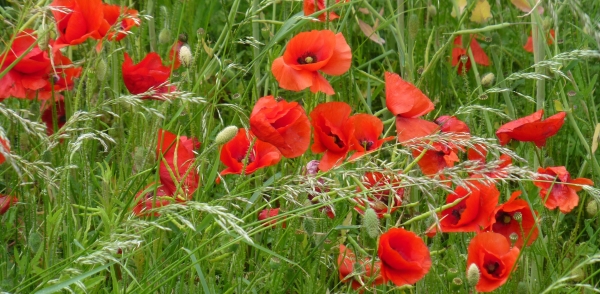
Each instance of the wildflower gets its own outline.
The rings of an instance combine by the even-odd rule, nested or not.
[[[44,100],[40,108],[41,116],[42,121],[46,124],[48,136],[52,135],[56,130],[54,129],[53,108],[51,100]],[[60,96],[55,99],[54,103],[56,111],[56,122],[57,130],[63,127],[66,121],[66,113],[64,97]]]
[[[454,192],[448,195],[446,200],[446,204],[452,203],[458,199],[466,197],[456,205],[446,209],[439,215],[440,219],[439,225],[442,232],[480,232],[491,224],[494,211],[497,204],[500,193],[494,184],[485,184],[476,179],[469,181],[469,189],[461,186],[456,188]],[[435,225],[428,233],[430,236],[436,233]]]
[[[329,189],[324,187],[322,190],[322,188],[325,181],[322,179],[316,179],[317,184],[313,188],[314,192],[308,192],[308,199],[314,204],[322,204],[323,202],[321,197],[318,197],[320,193],[329,191]],[[316,177],[316,176],[320,170],[319,168],[320,160],[310,160],[306,165],[305,174],[310,177]],[[324,213],[331,219],[335,219],[335,211],[333,205],[328,204],[320,208],[320,211]]]
[[[6,159],[3,153],[7,154],[10,153],[10,141],[6,138],[2,136],[0,136],[0,149],[2,149],[0,153],[0,164],[4,163],[6,160]]]
[[[165,130],[160,129],[158,133],[157,153],[157,157],[160,161],[159,168],[160,181],[170,195],[176,198],[181,198],[187,200],[191,199],[198,186],[199,176],[192,164],[196,158],[193,150],[200,147],[200,143],[194,138],[190,138],[183,136],[178,136]]]
[[[533,8],[530,3],[529,0],[511,0],[511,3],[521,10],[521,11],[529,13],[532,9]],[[544,11],[543,6],[539,5],[537,7],[539,13],[542,14]],[[535,2],[540,2],[538,1],[537,1]]]
[[[140,20],[138,17],[138,11],[134,9],[128,9],[125,7],[117,5],[103,4],[102,8],[103,14],[103,20],[98,32],[101,38],[105,36],[111,41],[119,41],[126,37],[128,32],[135,26],[139,26]],[[121,17],[121,23],[113,29],[113,27]]]
[[[0,215],[1,215],[5,214],[12,205],[18,202],[18,200],[16,197],[12,196],[4,195],[0,195]]]
[[[416,118],[426,114],[433,110],[434,106],[430,99],[416,87],[410,83],[405,81],[398,75],[394,73],[386,72],[385,75],[385,79],[386,105],[389,111],[394,115],[406,118]]]
[[[372,208],[377,214],[378,218],[382,218],[387,213],[392,213],[397,210],[400,206],[406,190],[400,186],[400,180],[396,179],[392,179],[380,172],[366,172],[363,178],[363,184],[366,189],[368,189],[368,194],[362,198],[354,198],[358,203],[368,209]],[[364,215],[365,210],[357,206],[356,205],[355,210]],[[361,188],[357,186],[357,193],[363,192]]]
[[[475,161],[479,162],[476,168],[477,172],[469,175],[473,176],[475,174],[483,174],[487,177],[492,178],[504,178],[508,177],[508,173],[506,170],[506,168],[512,165],[512,159],[509,155],[505,154],[501,154],[499,160],[500,161],[496,169],[489,171],[485,171],[486,157],[488,151],[483,145],[479,144],[475,144],[473,148],[469,148],[467,151],[467,156],[468,160]]]
[[[316,93],[320,91],[332,96],[335,93],[329,82],[318,72],[320,71],[326,74],[335,76],[344,74],[350,67],[352,55],[351,50],[344,37],[341,33],[336,34],[328,30],[317,31],[317,29],[310,32],[304,32],[297,35],[290,40],[282,57],[279,57],[273,61],[272,68],[272,72],[281,87],[288,90],[297,91],[310,87],[311,92]]]
[[[268,208],[270,209],[265,209],[260,212],[258,216],[258,220],[261,221],[265,221],[261,224],[266,227],[270,227],[274,228],[278,220],[274,219],[278,216],[280,208]],[[286,228],[286,226],[285,222],[281,223],[282,228]]]
[[[475,236],[471,241],[468,247],[467,267],[470,269],[473,264],[480,270],[480,277],[475,287],[478,292],[490,292],[504,284],[510,275],[511,271],[516,268],[515,264],[519,255],[520,251],[518,247],[510,247],[510,243],[503,235],[492,232],[484,232]]]
[[[222,145],[230,141],[237,135],[238,131],[238,127],[234,126],[231,125],[226,127],[218,133],[215,139],[215,143],[218,145]]]
[[[173,45],[170,50],[169,53],[169,60],[174,64],[172,65],[173,69],[177,69],[180,67],[181,63],[180,51],[183,46],[187,46],[187,44],[186,43],[179,40],[177,40]]]
[[[544,112],[543,109],[528,116],[514,120],[503,125],[495,132],[502,146],[503,146],[509,143],[511,139],[524,142],[534,142],[536,146],[542,148],[545,144],[547,139],[557,133],[563,125],[566,114],[565,112],[560,112],[542,121],[542,117]]]
[[[311,126],[305,111],[303,107],[296,102],[288,102],[284,100],[278,100],[270,96],[266,96],[259,99],[255,105],[250,116],[250,125],[252,133],[260,140],[274,145],[281,153],[285,158],[293,158],[303,155],[308,148],[310,143]]]
[[[540,188],[540,196],[546,208],[553,209],[559,208],[561,212],[566,214],[578,205],[579,198],[577,194],[583,187],[581,185],[593,185],[593,181],[586,178],[571,179],[570,175],[564,166],[557,166],[559,167],[538,168],[538,173],[546,176],[540,176],[533,184]]]
[[[414,284],[425,276],[431,267],[431,259],[429,251],[423,240],[414,233],[400,228],[392,228],[380,236],[378,251],[378,255],[381,261],[381,274],[385,281],[392,281],[396,286],[400,286]]]
[[[58,45],[76,45],[84,42],[87,38],[91,37],[97,39],[101,38],[99,31],[104,21],[103,8],[103,4],[101,0],[54,0],[50,5],[52,8],[52,13],[56,21],[57,29],[59,36],[56,41]]]
[[[160,184],[155,182],[150,184],[136,194],[135,200],[137,201],[136,205],[131,211],[137,216],[150,216],[150,214],[146,211],[156,208],[162,207],[168,205],[174,201],[172,197],[173,194],[168,191],[166,187]],[[160,214],[158,212],[155,212],[151,215],[157,218]],[[176,198],[175,200],[182,201],[182,199]]]
[[[462,37],[463,36],[459,35],[455,37],[454,46],[452,50],[452,57],[451,61],[453,67],[458,66],[457,70],[459,74],[463,73],[463,65],[464,67],[464,72],[468,72],[471,67],[471,62],[469,57],[468,59],[468,47],[464,46]],[[489,58],[480,46],[475,37],[470,36],[470,48],[473,54],[474,60],[476,63],[485,66],[490,66]],[[461,61],[465,57],[466,62]]]
[[[534,49],[533,48],[533,43],[532,36],[530,35],[527,40],[526,44],[522,47],[528,52],[533,53]],[[548,46],[549,45],[552,45],[555,38],[555,31],[552,29],[550,29],[546,37]]]
[[[352,138],[352,149],[356,151],[348,160],[352,160],[371,152],[375,151],[381,147],[383,143],[394,139],[393,135],[379,140],[379,137],[383,131],[383,124],[380,119],[373,115],[367,114],[356,114],[349,118],[350,123],[354,126],[354,135]]]
[[[160,57],[157,53],[151,52],[138,64],[133,64],[133,62],[126,52],[124,56],[125,59],[122,65],[122,72],[125,85],[131,94],[140,94],[146,92],[152,88],[159,94],[175,91],[175,87],[164,85],[167,81],[171,73],[170,67],[164,66]],[[152,99],[152,96],[147,96],[143,99]]]
[[[354,128],[352,122],[348,119],[351,112],[351,107],[347,104],[343,102],[328,102],[317,105],[310,114],[311,119],[311,123],[314,129],[313,135],[314,141],[311,147],[313,153],[324,153],[319,165],[320,171],[327,171],[333,167],[340,164],[350,150],[354,134]]]
[[[325,0],[304,0],[303,3],[303,7],[304,15],[307,16],[311,15],[314,13],[318,11],[325,10]],[[330,11],[327,16],[324,12],[318,15],[318,19],[321,21],[326,21],[327,17],[331,21],[339,18],[339,15],[334,12]],[[336,0],[336,4],[340,2],[340,0]]]
[[[507,202],[498,206],[494,211],[490,226],[484,231],[492,231],[503,235],[508,239],[512,234],[516,234],[517,238],[514,246],[522,249],[525,239],[527,239],[527,246],[531,245],[537,238],[539,233],[536,224],[536,216],[532,214],[529,204],[525,200],[517,199],[521,194],[521,191],[514,191]]]
[[[470,20],[477,23],[482,24],[486,22],[491,18],[492,18],[491,9],[489,2],[486,0],[478,0],[476,3],[471,15]]]
[[[44,100],[50,98],[53,93],[72,88],[74,78],[79,76],[81,72],[81,68],[75,68],[68,57],[63,56],[56,46],[52,46],[52,60],[49,53],[34,45],[36,38],[33,30],[25,30],[18,33],[14,38],[12,45],[5,53],[0,55],[0,71],[3,71],[18,59],[21,58],[4,76],[0,78],[0,100],[11,97],[29,99],[35,99]],[[27,51],[33,44],[33,48],[27,53]],[[50,44],[54,45],[53,40]]]
[[[270,144],[254,138],[254,136],[251,132],[247,132],[243,127],[232,140],[222,146],[220,160],[227,168],[221,172],[221,175],[234,174],[242,174],[243,171],[245,175],[251,174],[261,168],[270,166],[278,163],[281,157],[281,155],[277,148]],[[251,151],[249,151],[250,145],[252,140],[254,140]],[[244,170],[244,161],[246,162]]]
[[[342,244],[340,244],[340,252],[337,261],[339,269],[339,277],[342,282],[352,282],[352,288],[356,290],[362,287],[362,284],[367,284],[373,287],[384,283],[384,279],[381,275],[380,269],[382,265],[380,261],[373,262],[368,258],[358,261],[353,251]],[[365,271],[354,269],[355,265],[359,265]]]

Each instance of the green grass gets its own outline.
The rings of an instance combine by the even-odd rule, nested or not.
[[[349,1],[333,8],[342,17],[334,22],[313,22],[302,15],[302,1],[189,0],[185,1],[110,1],[137,9],[143,17],[141,25],[119,43],[105,41],[101,52],[96,53],[93,39],[64,52],[84,69],[73,89],[62,93],[67,101],[68,124],[59,135],[47,136],[39,115],[40,100],[6,99],[0,103],[0,123],[11,143],[11,156],[0,168],[0,193],[16,196],[20,202],[0,218],[0,290],[12,293],[50,293],[54,292],[97,293],[340,293],[353,291],[349,284],[339,282],[337,261],[339,244],[359,245],[370,257],[377,256],[377,241],[368,236],[351,199],[356,196],[356,181],[364,171],[386,170],[398,174],[413,161],[400,144],[387,143],[381,151],[321,175],[330,191],[322,196],[323,204],[311,203],[306,196],[318,183],[304,175],[305,164],[321,156],[308,153],[246,176],[227,175],[220,184],[212,184],[210,172],[223,170],[214,141],[218,132],[228,125],[247,126],[251,109],[258,98],[269,94],[302,103],[308,112],[320,102],[341,100],[351,105],[354,113],[376,113],[385,123],[385,133],[394,135],[394,119],[385,108],[384,71],[396,72],[419,87],[437,106],[425,119],[455,114],[469,125],[475,141],[486,141],[496,159],[501,151],[493,134],[500,125],[543,108],[549,116],[563,109],[569,113],[563,128],[540,150],[530,143],[514,143],[507,146],[524,160],[515,161],[515,176],[497,185],[504,203],[512,191],[519,190],[540,216],[538,241],[523,249],[516,270],[497,293],[591,293],[600,289],[599,247],[600,220],[585,213],[587,202],[600,196],[599,190],[580,191],[579,206],[567,215],[545,209],[531,178],[538,166],[565,165],[573,178],[586,177],[600,183],[600,165],[592,147],[598,122],[600,55],[600,1],[543,1],[545,14],[527,17],[507,1],[491,1],[493,18],[484,26],[469,21],[469,12],[461,20],[450,17],[451,1]],[[353,53],[352,68],[344,75],[328,78],[336,92],[334,96],[282,90],[270,71],[272,60],[282,55],[287,41],[295,34],[313,29],[328,29],[343,33]],[[201,186],[187,205],[167,205],[158,218],[137,218],[131,213],[136,193],[158,177],[155,149],[159,127],[180,135],[197,138],[202,144],[194,164],[199,170]],[[423,234],[435,221],[433,217],[424,217],[403,227],[422,236],[432,253],[433,266],[425,278],[409,288],[396,288],[389,283],[367,293],[470,293],[465,280],[467,246],[474,233],[440,234],[430,239]],[[165,59],[178,34],[185,34],[194,55],[193,64],[174,71],[170,80],[177,84],[179,95],[171,101],[140,100],[126,91],[120,71],[125,51],[137,62],[153,49]],[[416,167],[401,176],[409,195],[406,206],[380,222],[382,232],[443,205],[447,194],[442,182],[424,177]],[[25,28],[55,27],[46,1],[0,2],[1,52],[5,52],[13,34]],[[478,67],[461,77],[449,63],[454,33],[489,26],[480,32],[480,43],[492,61],[491,67]],[[541,41],[535,57],[522,48],[532,28],[545,23],[557,31],[557,39],[551,46]],[[282,207],[277,221],[286,223],[286,229],[263,227],[257,220],[258,212],[267,207]],[[383,46],[370,41],[359,29],[357,18],[371,25],[378,19],[377,33],[387,42]],[[497,76],[491,88],[482,87],[478,76],[491,72]],[[319,209],[329,203],[335,207],[336,217],[330,220]],[[454,287],[448,269],[457,269],[464,285]],[[105,79],[97,80],[97,63],[107,62]],[[171,32],[167,43],[160,43],[158,37],[165,28]],[[464,165],[451,170],[452,175],[466,177]],[[583,271],[583,278],[567,279],[576,269]],[[436,5],[437,15],[428,15],[427,5]],[[408,27],[416,25],[419,31],[411,38]]]

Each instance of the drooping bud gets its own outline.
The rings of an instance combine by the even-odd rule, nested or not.
[[[100,58],[100,59],[96,64],[95,70],[96,74],[96,78],[100,81],[104,81],[107,71],[107,64],[104,58]]]
[[[480,276],[480,271],[475,263],[472,263],[469,267],[467,271],[467,278],[468,284],[472,287],[474,287],[479,282]]]
[[[312,236],[315,230],[315,223],[313,219],[309,217],[304,218],[304,219],[302,224],[304,229],[308,236]]]
[[[589,201],[586,206],[586,212],[589,217],[593,217],[597,215],[598,210],[599,206],[598,202],[594,199],[593,199]]]
[[[186,67],[189,67],[192,63],[193,56],[191,51],[189,45],[185,44],[180,48],[179,53],[179,59],[182,65]]]
[[[218,145],[222,145],[225,144],[231,140],[236,136],[238,132],[238,128],[235,126],[227,126],[222,130],[218,133],[215,139],[215,143]]]
[[[585,273],[581,267],[574,269],[571,273],[571,277],[574,282],[581,282],[585,277]]]
[[[368,208],[365,212],[363,218],[363,226],[369,236],[374,239],[378,237],[379,235],[379,220],[377,216],[377,214],[374,209],[370,208]]]
[[[495,75],[492,73],[485,73],[481,78],[481,85],[484,87],[489,87],[494,83],[495,79]]]
[[[437,13],[437,8],[433,5],[429,5],[427,8],[427,13],[432,17],[436,15]]]
[[[47,50],[49,42],[50,36],[49,37],[50,32],[46,30],[46,26],[42,23],[38,29],[37,31],[38,43],[38,47],[43,51]]]
[[[418,33],[419,29],[419,19],[417,15],[417,14],[412,13],[414,14],[411,14],[408,23],[408,29],[409,37],[413,40],[415,39]]]
[[[158,41],[159,39],[159,43],[164,44],[170,43],[171,37],[171,31],[166,27],[165,27],[160,31]]]

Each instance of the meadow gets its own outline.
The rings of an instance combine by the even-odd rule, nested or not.
[[[9,293],[600,293],[600,204],[598,142],[600,136],[598,78],[600,71],[600,1],[590,0],[187,0],[51,0],[0,1],[0,292]]]

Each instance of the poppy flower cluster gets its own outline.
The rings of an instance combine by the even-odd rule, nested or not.
[[[593,185],[593,181],[586,178],[571,179],[570,175],[564,166],[559,166],[557,167],[539,168],[538,171],[539,176],[533,184],[540,188],[540,196],[546,208],[551,209],[555,209],[558,207],[562,213],[569,213],[572,209],[578,205],[579,199],[577,192],[583,189],[583,185]]]
[[[300,91],[309,87],[312,93],[322,92],[328,95],[333,95],[335,92],[329,82],[322,76],[320,72],[330,75],[337,76],[343,74],[350,69],[352,56],[351,50],[344,37],[341,33],[336,33],[328,30],[314,31],[300,33],[292,38],[289,42],[282,57],[279,57],[274,60],[272,66],[272,72],[280,87],[292,91]]]
[[[199,176],[193,165],[195,158],[194,149],[200,148],[200,143],[195,138],[191,138],[176,135],[168,131],[160,129],[158,133],[157,150],[157,158],[159,162],[159,176],[160,182],[151,184],[145,188],[136,195],[137,204],[132,211],[139,216],[146,215],[145,211],[150,209],[167,205],[173,201],[180,202],[184,202],[191,199],[198,187],[199,180]]]
[[[366,197],[358,197],[354,199],[363,207],[357,206],[355,208],[359,213],[364,214],[366,208],[372,208],[377,214],[378,218],[382,218],[387,213],[392,213],[398,209],[402,203],[403,198],[406,190],[401,185],[399,179],[395,179],[378,172],[366,172],[363,178],[363,185],[369,192]],[[358,193],[363,192],[359,185],[357,188]]]
[[[303,0],[303,11],[305,16],[311,15],[316,12],[321,11],[326,9],[325,0]],[[320,21],[325,21],[328,19],[331,21],[339,18],[339,15],[332,11],[327,12],[329,13],[322,13],[317,16]],[[335,3],[339,3],[341,0],[336,0]]]
[[[241,174],[248,175],[253,173],[258,169],[277,164],[281,158],[281,154],[275,146],[257,139],[251,132],[247,132],[245,128],[241,128],[233,139],[222,146],[220,157],[221,162],[228,167],[220,173],[223,176],[229,174]]]
[[[342,282],[351,282],[352,289],[357,290],[366,285],[373,287],[384,283],[384,279],[381,275],[381,261],[372,261],[370,258],[358,259],[353,251],[342,244],[339,246],[339,253],[337,261],[339,272],[339,277]]]

